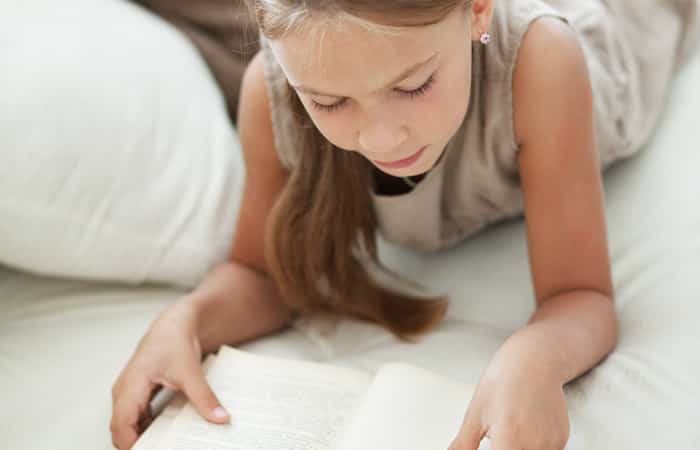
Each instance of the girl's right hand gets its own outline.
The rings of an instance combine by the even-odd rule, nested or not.
[[[205,379],[201,364],[202,355],[200,340],[196,332],[196,319],[194,311],[185,297],[166,310],[155,320],[139,343],[134,353],[112,387],[112,401],[113,407],[110,429],[114,446],[121,450],[127,450],[131,448],[147,424],[152,420],[150,406],[150,401],[162,387],[183,391],[200,415],[211,422],[221,424],[229,422],[229,417]]]

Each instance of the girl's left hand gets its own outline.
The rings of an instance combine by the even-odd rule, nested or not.
[[[464,418],[461,428],[448,450],[478,450],[482,437],[487,436],[490,440],[492,450],[563,450],[569,438],[569,420],[566,400],[562,384],[551,376],[547,376],[543,371],[534,369],[528,370],[525,365],[510,364],[506,366],[492,363],[481,378]]]

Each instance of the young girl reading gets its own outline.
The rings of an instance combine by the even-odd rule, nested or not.
[[[497,221],[524,213],[536,310],[527,325],[508,338],[485,369],[451,449],[475,450],[486,435],[495,450],[564,448],[570,431],[563,385],[598,364],[617,344],[617,322],[607,245],[601,174],[611,163],[636,153],[649,137],[662,110],[669,81],[687,54],[696,22],[696,1],[682,0],[250,0],[262,36],[261,51],[252,61],[243,80],[237,123],[248,173],[230,261],[216,268],[197,289],[172,305],[153,323],[113,387],[112,441],[121,450],[130,448],[150,416],[149,401],[161,386],[182,390],[204,418],[220,424],[230,419],[202,376],[200,357],[224,344],[233,345],[280,329],[299,316],[323,313],[374,321],[406,341],[433,328],[446,312],[445,298],[427,299],[393,291],[376,282],[367,267],[377,262],[375,231],[379,230],[388,240],[425,251],[451,246]]]

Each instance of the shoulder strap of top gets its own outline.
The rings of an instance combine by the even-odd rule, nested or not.
[[[268,40],[260,32],[260,50],[262,54],[264,69],[264,74],[268,93],[275,147],[282,166],[291,171],[296,166],[299,143],[298,127],[295,123],[288,97],[291,89],[285,75],[271,50]]]

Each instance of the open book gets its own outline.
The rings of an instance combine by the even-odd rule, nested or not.
[[[362,371],[327,364],[258,355],[223,345],[216,356],[210,354],[204,365],[208,382],[231,417],[231,424],[220,425],[207,422],[179,393],[141,436],[133,449],[138,450],[381,450],[397,448],[408,450],[447,449],[461,427],[463,418],[474,391],[474,386],[460,384],[426,370],[403,363],[386,363],[372,376]]]

